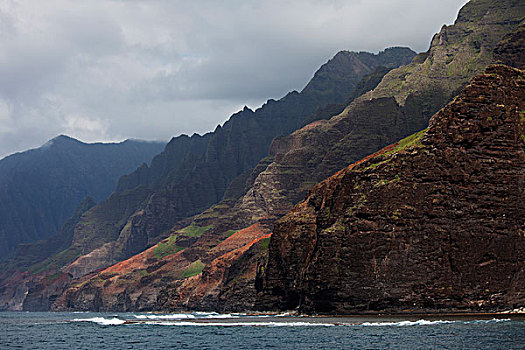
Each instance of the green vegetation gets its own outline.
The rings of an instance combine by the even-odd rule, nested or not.
[[[402,150],[416,148],[420,146],[421,146],[421,141],[424,136],[428,130],[428,128],[422,130],[407,137],[398,142],[398,144],[394,149],[390,151],[385,153],[384,155],[388,155],[392,154],[397,153]]]
[[[328,232],[332,232],[343,231],[345,230],[345,226],[343,224],[339,223],[334,223],[334,224],[325,230]]]
[[[182,280],[183,279],[194,276],[198,274],[202,273],[203,270],[205,266],[199,259],[188,266],[183,272],[181,276]]]
[[[181,236],[190,237],[199,237],[212,228],[213,228],[213,225],[206,226],[202,227],[193,224],[180,230],[175,234],[170,236],[165,242],[160,242],[157,246],[154,251],[154,257],[157,259],[161,259],[165,257],[177,253],[185,248],[177,246],[176,242],[177,238]]]
[[[374,169],[375,168],[382,164],[389,162],[392,156],[398,153],[403,150],[413,149],[421,146],[421,141],[424,136],[428,130],[428,127],[403,139],[398,142],[396,146],[392,149],[381,154],[374,158],[379,161],[368,166],[364,170]],[[395,181],[399,181],[399,175],[396,175]]]
[[[186,227],[178,232],[182,232],[185,236],[190,237],[198,237],[202,236],[205,232],[211,229],[215,225],[211,225],[202,227],[192,224],[191,225]]]
[[[28,271],[34,274],[39,274],[39,273],[51,270],[55,268],[59,268],[70,262],[75,260],[76,258],[80,256],[80,251],[73,248],[62,251],[54,255],[40,263],[33,265],[27,269]]]
[[[57,272],[57,273],[50,275],[46,276],[47,279],[51,281],[57,279],[61,274],[61,272]]]
[[[395,220],[398,220],[401,214],[401,211],[399,209],[395,209],[397,210],[394,210],[392,214],[392,218]]]
[[[269,245],[270,241],[270,238],[265,238],[261,240],[259,244],[260,244],[261,248],[264,250],[268,250]]]
[[[154,257],[157,259],[161,259],[166,256],[174,254],[184,249],[184,248],[177,246],[176,243],[177,235],[173,235],[168,238],[166,242],[162,242],[158,244],[154,251]]]

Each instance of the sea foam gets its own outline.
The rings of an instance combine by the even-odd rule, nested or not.
[[[370,326],[389,327],[396,326],[394,327],[415,326],[425,326],[446,324],[450,324],[454,323],[459,324],[481,324],[501,322],[506,322],[512,319],[496,319],[494,318],[489,320],[476,320],[464,321],[456,320],[458,321],[446,320],[435,320],[433,321],[422,319],[415,321],[410,321],[388,322],[365,322],[358,325],[363,326]]]
[[[207,313],[205,312],[196,312],[194,313],[167,314],[159,314],[137,315],[133,315],[136,319],[151,320],[170,320],[193,319],[223,319],[238,318],[243,315],[231,314],[220,314],[212,312]]]
[[[120,325],[125,323],[126,321],[113,317],[113,318],[93,317],[94,318],[80,319],[74,319],[71,321],[76,322],[91,322],[96,323],[102,325]]]

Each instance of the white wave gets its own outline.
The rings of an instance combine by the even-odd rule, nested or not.
[[[167,320],[174,319],[172,320],[181,319],[195,319],[196,317],[195,315],[191,314],[171,314],[167,315],[133,315],[135,318],[140,319],[153,319],[151,320],[158,319],[169,319]]]
[[[194,313],[167,314],[159,314],[137,315],[132,316],[137,319],[162,320],[170,320],[193,319],[223,319],[238,318],[242,315],[232,314],[220,314],[212,312],[196,312]]]
[[[414,321],[410,321],[388,322],[365,322],[359,325],[364,326],[399,326],[397,327],[410,326],[434,325],[443,324],[447,324],[457,322],[455,321],[450,321],[440,320],[432,321],[422,319],[420,320]]]
[[[468,321],[464,323],[478,324],[495,323],[504,322],[508,322],[512,320],[510,318],[500,319],[492,318],[494,319],[486,320],[478,320]]]
[[[126,321],[116,318],[109,318],[111,319],[100,317],[92,317],[94,318],[82,319],[74,319],[71,321],[76,322],[92,322],[103,325],[120,325],[125,323]]]
[[[218,327],[244,327],[248,326],[255,327],[326,327],[335,326],[335,324],[331,323],[300,322],[191,322],[187,321],[177,322],[160,322],[148,321],[143,324],[157,325],[172,326],[181,326]]]
[[[410,321],[388,322],[365,322],[359,325],[361,326],[395,326],[399,327],[408,326],[422,326],[435,325],[456,323],[461,324],[482,324],[491,323],[504,322],[511,321],[511,319],[498,319],[494,318],[489,320],[471,320],[467,321],[455,320],[457,321],[449,320],[441,320],[431,321],[422,319],[415,321]]]
[[[196,313],[192,313],[198,318],[202,318],[221,319],[238,318],[246,315],[241,314],[221,314],[214,312],[194,312]]]
[[[213,315],[208,315],[203,318],[220,319],[224,319],[237,318],[241,317],[241,315],[225,314],[217,314]]]
[[[120,319],[116,316],[110,318],[98,317],[79,319],[73,319],[72,322],[92,322],[103,325],[142,324],[171,326],[226,327],[240,327],[244,326],[259,327],[315,327],[344,326],[387,327],[428,326],[457,323],[458,324],[482,324],[504,322],[510,322],[510,318],[503,319],[473,320],[464,321],[462,320],[437,320],[433,321],[422,319],[415,321],[381,322],[346,323],[300,322],[280,322],[264,321],[260,322],[256,321],[236,322],[212,322],[198,321],[198,319],[228,319],[241,317],[235,314],[198,313],[191,314],[145,315],[132,315],[137,321],[128,321]],[[189,321],[194,319],[196,321]]]

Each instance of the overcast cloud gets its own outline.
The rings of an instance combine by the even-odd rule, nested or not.
[[[10,153],[38,146],[58,134],[66,134],[84,141],[118,141],[128,138],[166,140],[182,133],[204,132],[212,130],[244,105],[256,108],[269,98],[280,98],[289,91],[302,89],[318,67],[340,50],[363,50],[376,52],[390,46],[408,46],[417,51],[427,51],[431,36],[445,24],[452,23],[465,0],[258,0],[196,0],[192,1],[162,0],[88,0],[0,0],[0,158]]]

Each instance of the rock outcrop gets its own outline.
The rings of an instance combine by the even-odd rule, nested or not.
[[[276,224],[269,248],[269,259],[265,274],[264,292],[259,298],[259,307],[266,309],[298,309],[305,312],[340,313],[375,311],[493,311],[525,305],[525,169],[525,72],[504,66],[492,66],[475,79],[445,108],[433,117],[428,128],[351,165],[313,188],[307,198]]]
[[[494,51],[494,62],[497,63],[506,65],[517,68],[524,69],[525,67],[525,25],[522,25],[516,30],[506,35],[497,46]]]
[[[430,117],[452,99],[469,80],[483,71],[492,62],[494,47],[502,47],[501,39],[514,32],[525,18],[525,6],[523,2],[509,0],[497,2],[482,0],[468,2],[461,10],[453,26],[445,26],[435,35],[427,52],[419,55],[408,65],[390,71],[376,88],[356,99],[340,114],[328,120],[317,121],[285,137],[277,138],[269,151],[273,161],[259,174],[238,206],[253,219],[270,215],[279,217],[301,200],[312,186],[335,172],[391,143],[427,127]],[[517,65],[520,57],[505,55],[507,63]],[[505,38],[503,42],[516,42]]]
[[[227,232],[221,236],[211,233],[211,227],[200,228],[194,227],[190,230],[182,231],[157,245],[133,257],[94,274],[87,275],[76,281],[56,301],[51,308],[55,310],[128,311],[164,311],[180,309],[215,310],[222,311],[233,308],[227,305],[228,296],[222,296],[223,286],[228,283],[239,285],[240,290],[247,285],[253,291],[250,295],[243,294],[245,300],[238,300],[236,310],[245,310],[255,304],[255,290],[251,284],[256,274],[256,266],[237,266],[238,271],[231,270],[238,258],[249,250],[252,255],[261,255],[266,253],[271,230],[261,224],[256,224],[243,230]]]

